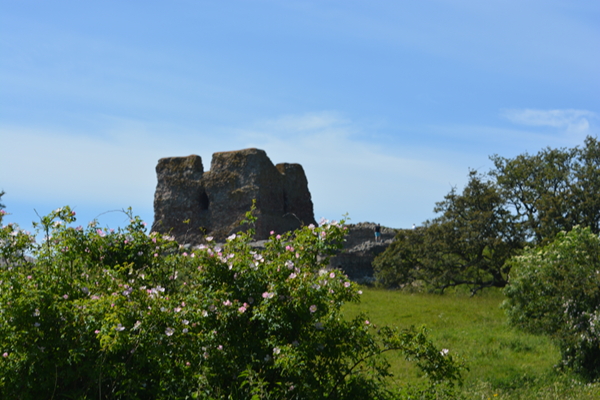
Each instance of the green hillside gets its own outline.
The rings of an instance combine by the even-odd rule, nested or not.
[[[364,311],[373,323],[400,327],[425,325],[430,331],[430,337],[438,346],[449,349],[450,354],[464,358],[471,371],[467,371],[463,392],[466,399],[600,399],[600,385],[580,383],[573,374],[558,371],[554,366],[560,361],[560,353],[548,338],[525,334],[510,327],[500,305],[505,298],[501,293],[489,291],[475,297],[464,294],[455,294],[438,295],[364,288],[361,304],[346,304],[345,313],[350,318]],[[396,382],[399,386],[406,382],[420,379],[413,367],[403,360],[390,357]]]

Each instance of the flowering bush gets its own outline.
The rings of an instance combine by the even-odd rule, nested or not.
[[[600,377],[600,238],[588,228],[575,227],[572,231],[559,233],[554,241],[544,247],[527,249],[523,255],[513,259],[510,280],[505,292],[508,298],[504,304],[512,324],[530,332],[550,335],[560,348],[564,365],[591,379]]]
[[[84,227],[73,227],[75,213],[67,206],[44,217],[38,225],[46,240],[37,245],[29,234],[10,224],[0,230],[0,247],[4,261],[0,268],[0,398],[29,399],[51,398],[96,399],[267,399],[385,399],[403,396],[384,385],[389,366],[382,353],[399,349],[431,379],[429,387],[412,390],[422,397],[450,392],[455,382],[460,382],[461,365],[428,341],[422,330],[412,328],[401,331],[385,327],[378,329],[363,316],[348,321],[340,311],[343,302],[360,300],[357,286],[338,270],[326,270],[327,257],[340,247],[345,227],[335,222],[270,237],[263,249],[250,246],[251,231],[230,236],[224,244],[216,244],[208,236],[206,245],[192,251],[157,233],[146,234],[144,222],[128,213],[132,223],[116,231],[101,229],[95,221]],[[254,222],[250,212],[247,223]]]

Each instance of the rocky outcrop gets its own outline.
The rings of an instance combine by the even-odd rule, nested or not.
[[[195,155],[160,159],[156,168],[158,181],[154,201],[155,220],[151,230],[173,235],[178,242],[195,244],[201,243],[206,235],[212,236],[217,240],[222,240],[231,234],[248,228],[239,225],[245,217],[245,213],[250,210],[253,200],[256,200],[256,212],[257,220],[255,226],[257,240],[266,239],[271,231],[281,233],[296,229],[303,225],[315,224],[312,202],[307,180],[301,165],[284,163],[274,166],[263,150],[253,148],[237,151],[213,153],[210,171],[204,172],[201,158]]]
[[[187,157],[173,157],[160,159],[156,167],[158,181],[154,201],[154,220],[152,231],[167,233],[185,242],[198,241],[207,230],[210,224],[209,200],[204,186],[203,177],[204,173],[201,158],[195,154]]]
[[[343,249],[337,254],[330,258],[328,268],[334,268],[342,270],[350,279],[358,283],[365,284],[371,284],[375,282],[374,271],[372,265],[373,260],[387,248],[393,241],[397,232],[396,229],[381,227],[382,238],[381,241],[375,242],[374,237],[374,231],[375,223],[365,223],[351,224],[345,225],[348,229],[344,243]],[[251,247],[263,250],[268,240],[259,240],[248,243]]]
[[[205,172],[200,156],[174,157],[160,159],[156,168],[158,181],[154,201],[155,220],[151,230],[172,235],[178,242],[193,245],[201,244],[206,236],[213,236],[216,241],[224,241],[230,234],[249,228],[240,224],[256,199],[255,245],[260,247],[273,231],[280,233],[296,229],[304,225],[315,224],[313,206],[306,176],[301,165],[285,163],[273,165],[264,151],[256,149],[246,149],[241,151],[223,152],[213,154],[210,170]],[[375,257],[384,251],[394,238],[397,230],[381,227],[381,241],[375,242],[374,234],[375,223],[347,224],[348,230],[343,250],[330,259],[330,267],[342,269],[352,280],[363,283],[373,282],[373,268],[371,264]]]
[[[391,228],[381,226],[381,240],[376,243],[374,233],[375,223],[366,223],[351,224],[347,225],[348,232],[345,238],[344,248],[341,252],[330,259],[329,267],[342,269],[351,280],[361,283],[370,283],[374,282],[374,272],[372,263],[376,256],[383,252],[393,241],[397,231]]]

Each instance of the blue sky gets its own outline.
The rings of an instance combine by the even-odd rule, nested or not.
[[[6,219],[27,228],[35,217],[67,204],[75,208],[82,224],[100,215],[100,224],[114,227],[127,221],[122,214],[103,212],[130,207],[151,224],[156,162],[162,157],[199,154],[208,171],[212,153],[254,147],[265,150],[273,162],[302,163],[308,178],[317,218],[338,219],[347,212],[352,222],[371,221],[402,229],[434,217],[433,208],[453,186],[463,188],[470,168],[485,172],[491,167],[490,154],[512,157],[525,152],[534,153],[545,147],[572,147],[581,145],[586,135],[600,135],[600,1],[531,0],[317,1],[111,1],[0,1],[0,188],[6,191],[3,201],[12,215]]]

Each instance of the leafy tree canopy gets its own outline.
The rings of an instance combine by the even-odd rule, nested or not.
[[[461,194],[452,189],[442,202],[437,203],[435,210],[441,214],[438,218],[426,222],[423,227],[401,231],[392,245],[374,261],[374,266],[379,282],[387,286],[412,284],[419,281],[424,282],[432,289],[443,291],[447,288],[462,285],[468,285],[474,293],[485,287],[504,287],[507,282],[507,271],[503,264],[522,246],[522,239],[506,206],[506,202],[493,182],[471,171],[469,175],[469,182]]]
[[[576,225],[588,227],[595,233],[600,233],[600,144],[596,138],[587,137],[583,148],[563,149],[545,149],[533,156],[526,153],[510,159],[495,155],[491,157],[496,167],[489,172],[496,181],[502,195],[512,207],[513,214],[517,217],[519,227],[531,242],[541,244],[553,240],[558,232],[571,230]]]
[[[586,137],[583,147],[555,149],[547,148],[535,155],[523,154],[511,159],[495,155],[491,157],[495,167],[483,176],[471,170],[467,185],[459,195],[454,187],[433,210],[441,215],[413,231],[401,230],[394,243],[373,262],[379,283],[385,286],[399,286],[421,282],[436,290],[467,284],[473,292],[485,287],[502,287],[506,285],[510,266],[504,264],[526,244],[544,244],[554,239],[558,232],[571,230],[576,225],[588,227],[595,233],[600,233],[600,144],[596,138]]]

